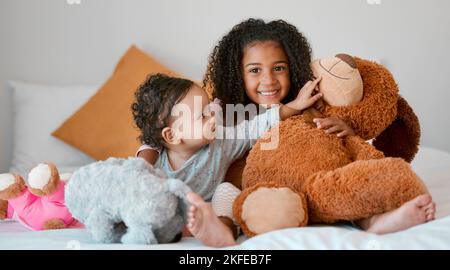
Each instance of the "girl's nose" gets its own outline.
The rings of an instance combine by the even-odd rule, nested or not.
[[[262,82],[263,83],[269,85],[274,84],[276,80],[274,74],[273,76],[272,72],[267,72],[263,75]]]

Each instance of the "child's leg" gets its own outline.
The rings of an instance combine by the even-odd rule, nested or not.
[[[223,192],[224,189],[219,186],[214,195],[212,204],[204,202],[201,197],[194,193],[190,193],[188,196],[188,200],[192,205],[189,210],[188,217],[189,217],[188,228],[194,236],[206,245],[214,247],[222,247],[234,245],[236,244],[235,240],[238,235],[238,231],[232,219],[232,206],[234,199],[240,191],[234,191],[235,195],[230,194],[230,192]],[[218,201],[221,207],[217,207]],[[219,218],[218,215],[222,215]],[[225,191],[228,190],[226,187]]]
[[[215,213],[210,203],[206,203],[200,196],[195,193],[189,193],[187,198],[191,205],[188,211],[188,228],[195,238],[199,239],[205,245],[213,247],[224,247],[234,245],[235,241],[231,229],[224,224]]]
[[[227,217],[222,216],[218,216],[219,220],[226,226],[227,226],[232,233],[233,234],[233,238],[236,239],[239,235],[239,231],[238,227],[234,222],[233,220]],[[186,225],[183,230],[180,236],[185,237],[190,237],[194,236],[191,232],[189,228]],[[179,239],[174,242],[177,242],[181,239]],[[195,214],[194,217],[195,219]]]
[[[369,218],[363,219],[356,222],[362,229],[372,233],[381,234],[391,233],[407,229],[416,225],[422,224],[429,221],[434,220],[435,216],[436,206],[432,199],[431,195],[427,194],[420,195],[404,204],[398,208],[383,214],[376,215]]]
[[[238,227],[231,218],[223,216],[218,216],[219,220],[226,226],[227,226],[232,233],[234,239],[237,239],[239,235],[239,231]]]

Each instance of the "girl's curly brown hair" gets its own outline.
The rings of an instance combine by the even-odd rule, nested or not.
[[[147,79],[140,86],[135,94],[135,101],[131,107],[133,116],[136,126],[140,129],[141,133],[139,137],[140,142],[156,148],[163,148],[164,142],[161,133],[163,129],[169,125],[169,119],[172,109],[180,100],[184,98],[189,90],[194,85],[192,81],[185,79],[172,77],[160,73],[149,75]]]
[[[222,38],[209,57],[209,64],[203,82],[204,87],[212,90],[212,96],[221,100],[223,104],[249,104],[251,101],[246,94],[241,65],[243,54],[243,50],[250,44],[260,41],[274,41],[280,44],[284,50],[289,60],[290,78],[290,90],[288,94],[282,101],[283,104],[293,100],[297,95],[300,88],[309,80],[313,79],[313,74],[310,67],[312,51],[308,42],[304,35],[294,26],[282,20],[271,21],[267,23],[260,19],[255,19],[251,18],[238,24],[231,29],[231,31]]]

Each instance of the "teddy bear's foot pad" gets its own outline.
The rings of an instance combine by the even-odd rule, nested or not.
[[[46,230],[58,229],[62,229],[66,228],[66,224],[60,219],[54,218],[56,219],[51,219],[46,221],[43,226],[43,229]]]
[[[57,188],[60,179],[58,170],[54,164],[46,164],[42,163],[37,166],[31,170],[28,176],[28,184],[30,192],[38,196],[44,196],[52,194]]]
[[[260,187],[247,196],[242,206],[242,218],[245,222],[249,230],[250,230],[256,234],[259,234],[275,230],[294,227],[305,226],[307,222],[306,203],[304,197],[294,192],[290,189],[285,187],[279,188],[274,188]]]
[[[25,184],[23,179],[21,176],[12,174],[0,174],[0,200],[8,200],[16,197],[22,193],[25,188]]]

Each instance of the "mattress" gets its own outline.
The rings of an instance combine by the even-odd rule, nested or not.
[[[250,238],[242,235],[238,240],[238,245],[226,248],[241,250],[266,250],[289,249],[303,250],[310,249],[427,249],[450,249],[450,153],[427,147],[422,147],[412,165],[417,174],[422,178],[427,185],[437,205],[437,211],[436,220],[399,232],[383,235],[376,235],[359,230],[347,224],[310,226],[302,228],[292,228],[275,231]],[[86,249],[90,250],[105,249],[110,250],[114,249],[177,250],[202,249],[213,249],[203,245],[197,240],[191,237],[184,237],[180,242],[171,244],[147,245],[101,244],[94,241],[86,229],[73,229],[38,231],[30,231],[14,220],[0,221],[0,249]]]

